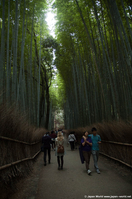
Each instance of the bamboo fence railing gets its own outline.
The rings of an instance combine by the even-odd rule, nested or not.
[[[131,168],[132,168],[132,144],[124,143],[109,141],[102,140],[101,148],[100,153],[105,156],[112,159],[117,161]],[[32,160],[40,153],[40,149],[31,157],[30,157],[15,161],[5,165],[0,166],[0,170],[2,170],[9,167],[20,163],[25,161]],[[20,143],[26,145],[32,146],[37,144],[41,142],[37,142],[29,143],[13,139],[1,136],[0,135],[0,140],[7,140],[13,142]]]
[[[42,151],[39,150],[33,157],[27,158],[14,162],[11,163],[0,167],[0,170],[2,170],[9,167],[17,164],[25,161],[32,160]]]
[[[102,140],[101,142],[100,149],[100,153],[105,156],[121,163],[129,167],[130,168],[132,168],[132,144],[117,142],[112,141],[108,141]]]
[[[39,143],[39,142],[30,143],[17,140],[5,137],[1,136],[0,135],[0,139],[7,140],[14,142],[23,143],[21,144],[29,145],[33,145]]]
[[[22,154],[22,156],[20,155],[19,156],[23,157],[23,156],[22,151],[24,151],[24,149],[27,153],[26,155],[24,152],[25,156],[29,156],[15,161],[12,157],[9,158],[12,160],[10,163],[9,163],[2,165],[0,165],[0,170],[2,170],[12,166],[29,160],[33,160],[40,152],[40,146],[41,142],[39,141],[31,143],[25,142],[18,140],[13,139],[1,136],[0,137],[0,141],[1,149],[2,149],[2,145],[4,149],[0,152],[1,154],[1,162],[3,161],[2,158],[6,158],[8,159],[8,157],[11,153],[11,156],[12,156],[15,157],[16,160],[17,157],[13,155],[16,153],[18,154],[19,152],[20,151],[13,150],[17,148],[17,149],[21,151],[20,152],[21,155]],[[7,146],[8,150],[5,151],[7,152],[4,152],[4,150]],[[33,155],[32,156],[29,154],[32,154],[32,150],[34,151],[35,151]],[[14,144],[10,144],[10,142],[13,143],[15,143],[15,145],[13,148],[13,146]],[[4,154],[6,155],[2,156],[2,153],[6,153]],[[33,145],[36,148],[33,150]],[[12,147],[9,147],[9,145],[12,146]],[[26,146],[29,146],[27,149]],[[10,149],[10,153],[9,155],[9,151]],[[17,143],[17,147],[16,145]],[[7,142],[9,143],[6,143]],[[6,156],[7,154],[7,157]]]
[[[5,196],[6,194],[6,199],[10,193],[12,193],[16,190],[17,184],[17,183],[21,178],[25,177],[29,174],[30,174],[33,168],[33,162],[34,160],[40,152],[41,144],[41,135],[40,137],[40,141],[37,141],[30,143],[23,141],[18,140],[6,137],[0,136],[0,189],[1,197]]]

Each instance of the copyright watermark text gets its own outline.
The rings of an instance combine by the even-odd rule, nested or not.
[[[92,195],[94,196],[90,195],[84,195],[84,198],[91,198],[89,199],[96,198],[102,198],[107,199],[108,198],[112,199],[119,198],[121,199],[126,198],[131,199],[132,197],[131,195],[119,195],[121,196],[113,195],[108,195],[110,196],[106,195]]]

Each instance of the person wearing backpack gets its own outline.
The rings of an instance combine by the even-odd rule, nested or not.
[[[74,133],[75,132],[70,132],[69,136],[68,137],[68,141],[70,144],[72,152],[73,151],[75,147],[75,143],[76,139]]]
[[[64,138],[61,131],[58,131],[57,138],[55,138],[55,142],[56,148],[55,154],[57,157],[58,166],[58,170],[62,170],[63,169],[64,159],[63,161],[64,151]]]
[[[101,144],[101,137],[97,134],[97,130],[94,126],[91,131],[92,131],[93,134],[90,134],[89,137],[91,137],[92,143],[92,154],[94,163],[94,167],[95,167],[97,173],[100,174],[100,171],[98,165],[99,151],[99,144]]]

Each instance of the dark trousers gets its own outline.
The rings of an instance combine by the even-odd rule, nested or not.
[[[55,141],[52,140],[52,149],[56,148],[55,147]]]
[[[44,163],[46,163],[47,150],[48,152],[48,161],[50,164],[51,154],[50,155],[51,148],[44,148]]]
[[[86,163],[86,169],[89,170],[89,165],[90,161],[91,151],[83,151],[83,155]]]
[[[70,141],[71,150],[74,150],[74,141]]]
[[[63,165],[64,161],[63,160],[63,156],[57,156],[57,160],[59,168],[61,166],[63,168]],[[60,164],[60,158],[61,160],[61,165]]]

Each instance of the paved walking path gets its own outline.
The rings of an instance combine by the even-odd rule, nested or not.
[[[118,196],[118,198],[123,195],[132,197],[132,180],[128,179],[126,172],[123,175],[124,169],[119,170],[115,163],[110,164],[111,161],[101,156],[99,158],[99,167],[102,174],[98,174],[94,171],[92,156],[91,158],[90,167],[92,174],[90,177],[87,173],[84,164],[81,164],[78,150],[72,151],[71,152],[70,147],[66,147],[66,154],[64,157],[64,170],[57,170],[57,159],[54,151],[51,151],[51,163],[46,166],[43,165],[43,153],[39,156],[35,165],[35,169],[33,174],[24,183],[23,187],[21,187],[21,191],[11,198],[16,199],[16,198],[23,199],[72,199],[95,198],[105,198],[105,196]]]

